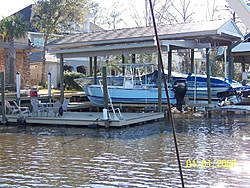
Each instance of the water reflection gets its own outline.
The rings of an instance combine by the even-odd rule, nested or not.
[[[69,127],[30,126],[0,127],[0,158],[2,162],[0,166],[0,187],[31,187],[35,186],[44,187],[162,187],[181,187],[172,134],[170,125],[166,125],[162,121],[151,124],[123,129],[93,129]],[[219,116],[209,119],[202,117],[182,116],[175,118],[175,123],[184,178],[186,187],[249,187],[250,177],[250,149],[249,145],[250,131],[249,116]],[[234,160],[238,160],[234,168],[218,168],[216,163],[211,167],[215,160]],[[210,160],[210,167],[194,167],[186,166],[186,160],[206,161]]]

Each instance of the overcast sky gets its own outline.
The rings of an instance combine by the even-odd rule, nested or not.
[[[0,15],[1,19],[3,16],[5,17],[10,15],[34,3],[34,0],[0,0]],[[121,0],[115,0],[118,2],[122,2],[124,6],[126,9],[126,11],[124,11],[124,18],[122,19],[127,19],[126,24],[127,22],[127,26],[125,27],[130,27],[131,20],[130,16],[129,7],[128,5],[131,0],[125,0],[127,1]],[[205,7],[201,5],[203,4],[207,1],[205,0],[193,0],[194,2],[198,2],[199,6],[199,7],[197,10],[197,15],[195,19],[195,20],[199,19],[198,20],[202,17],[205,19],[204,13],[205,11]],[[97,2],[103,7],[110,7],[110,6],[114,0],[92,0],[96,2]],[[143,6],[144,8],[144,4],[145,0],[134,0],[132,1],[134,5],[138,10],[139,8]],[[219,0],[215,3],[219,3],[222,5],[228,4],[226,2],[226,0]],[[203,14],[203,16],[199,16],[202,14]],[[133,25],[131,24],[131,26],[135,26]]]

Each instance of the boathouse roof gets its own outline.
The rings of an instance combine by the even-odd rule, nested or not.
[[[129,28],[110,30],[105,30],[90,32],[88,33],[76,34],[64,36],[48,44],[48,47],[57,54],[63,53],[65,57],[86,57],[102,55],[141,53],[157,52],[154,43],[154,27],[138,27],[136,28]],[[191,49],[196,48],[209,48],[215,46],[223,46],[232,44],[233,42],[242,40],[243,38],[242,34],[232,19],[227,20],[221,20],[187,23],[172,25],[161,25],[157,27],[159,37],[163,51],[168,49],[169,45],[171,45],[172,49],[189,48]]]
[[[234,60],[235,62],[244,63],[250,63],[250,33],[248,33],[248,34],[244,36],[244,38],[242,42],[238,42],[236,43],[234,48],[232,49]]]

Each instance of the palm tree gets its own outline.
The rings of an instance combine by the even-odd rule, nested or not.
[[[5,18],[0,21],[0,41],[7,42],[9,43],[9,55],[10,61],[9,68],[9,78],[5,79],[7,80],[9,84],[14,84],[14,79],[15,59],[15,54],[16,54],[15,50],[14,39],[16,39],[25,38],[27,29],[28,29],[28,24],[27,22],[23,22],[21,15],[17,14]]]

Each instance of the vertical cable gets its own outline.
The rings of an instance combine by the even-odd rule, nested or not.
[[[182,187],[183,188],[184,188],[184,183],[181,166],[179,154],[177,141],[174,124],[174,120],[172,115],[170,101],[168,93],[168,90],[166,77],[164,72],[164,68],[162,60],[161,50],[160,46],[159,41],[157,30],[155,20],[153,9],[152,2],[153,1],[149,0],[150,4],[151,14],[152,12],[152,17],[154,28],[155,34],[155,38],[157,46],[158,53],[162,71],[165,90],[167,99],[168,109],[169,117],[172,128],[173,135],[174,139],[176,153],[179,169],[181,179]],[[168,63],[170,63],[169,61]],[[169,74],[168,76],[170,76]]]

